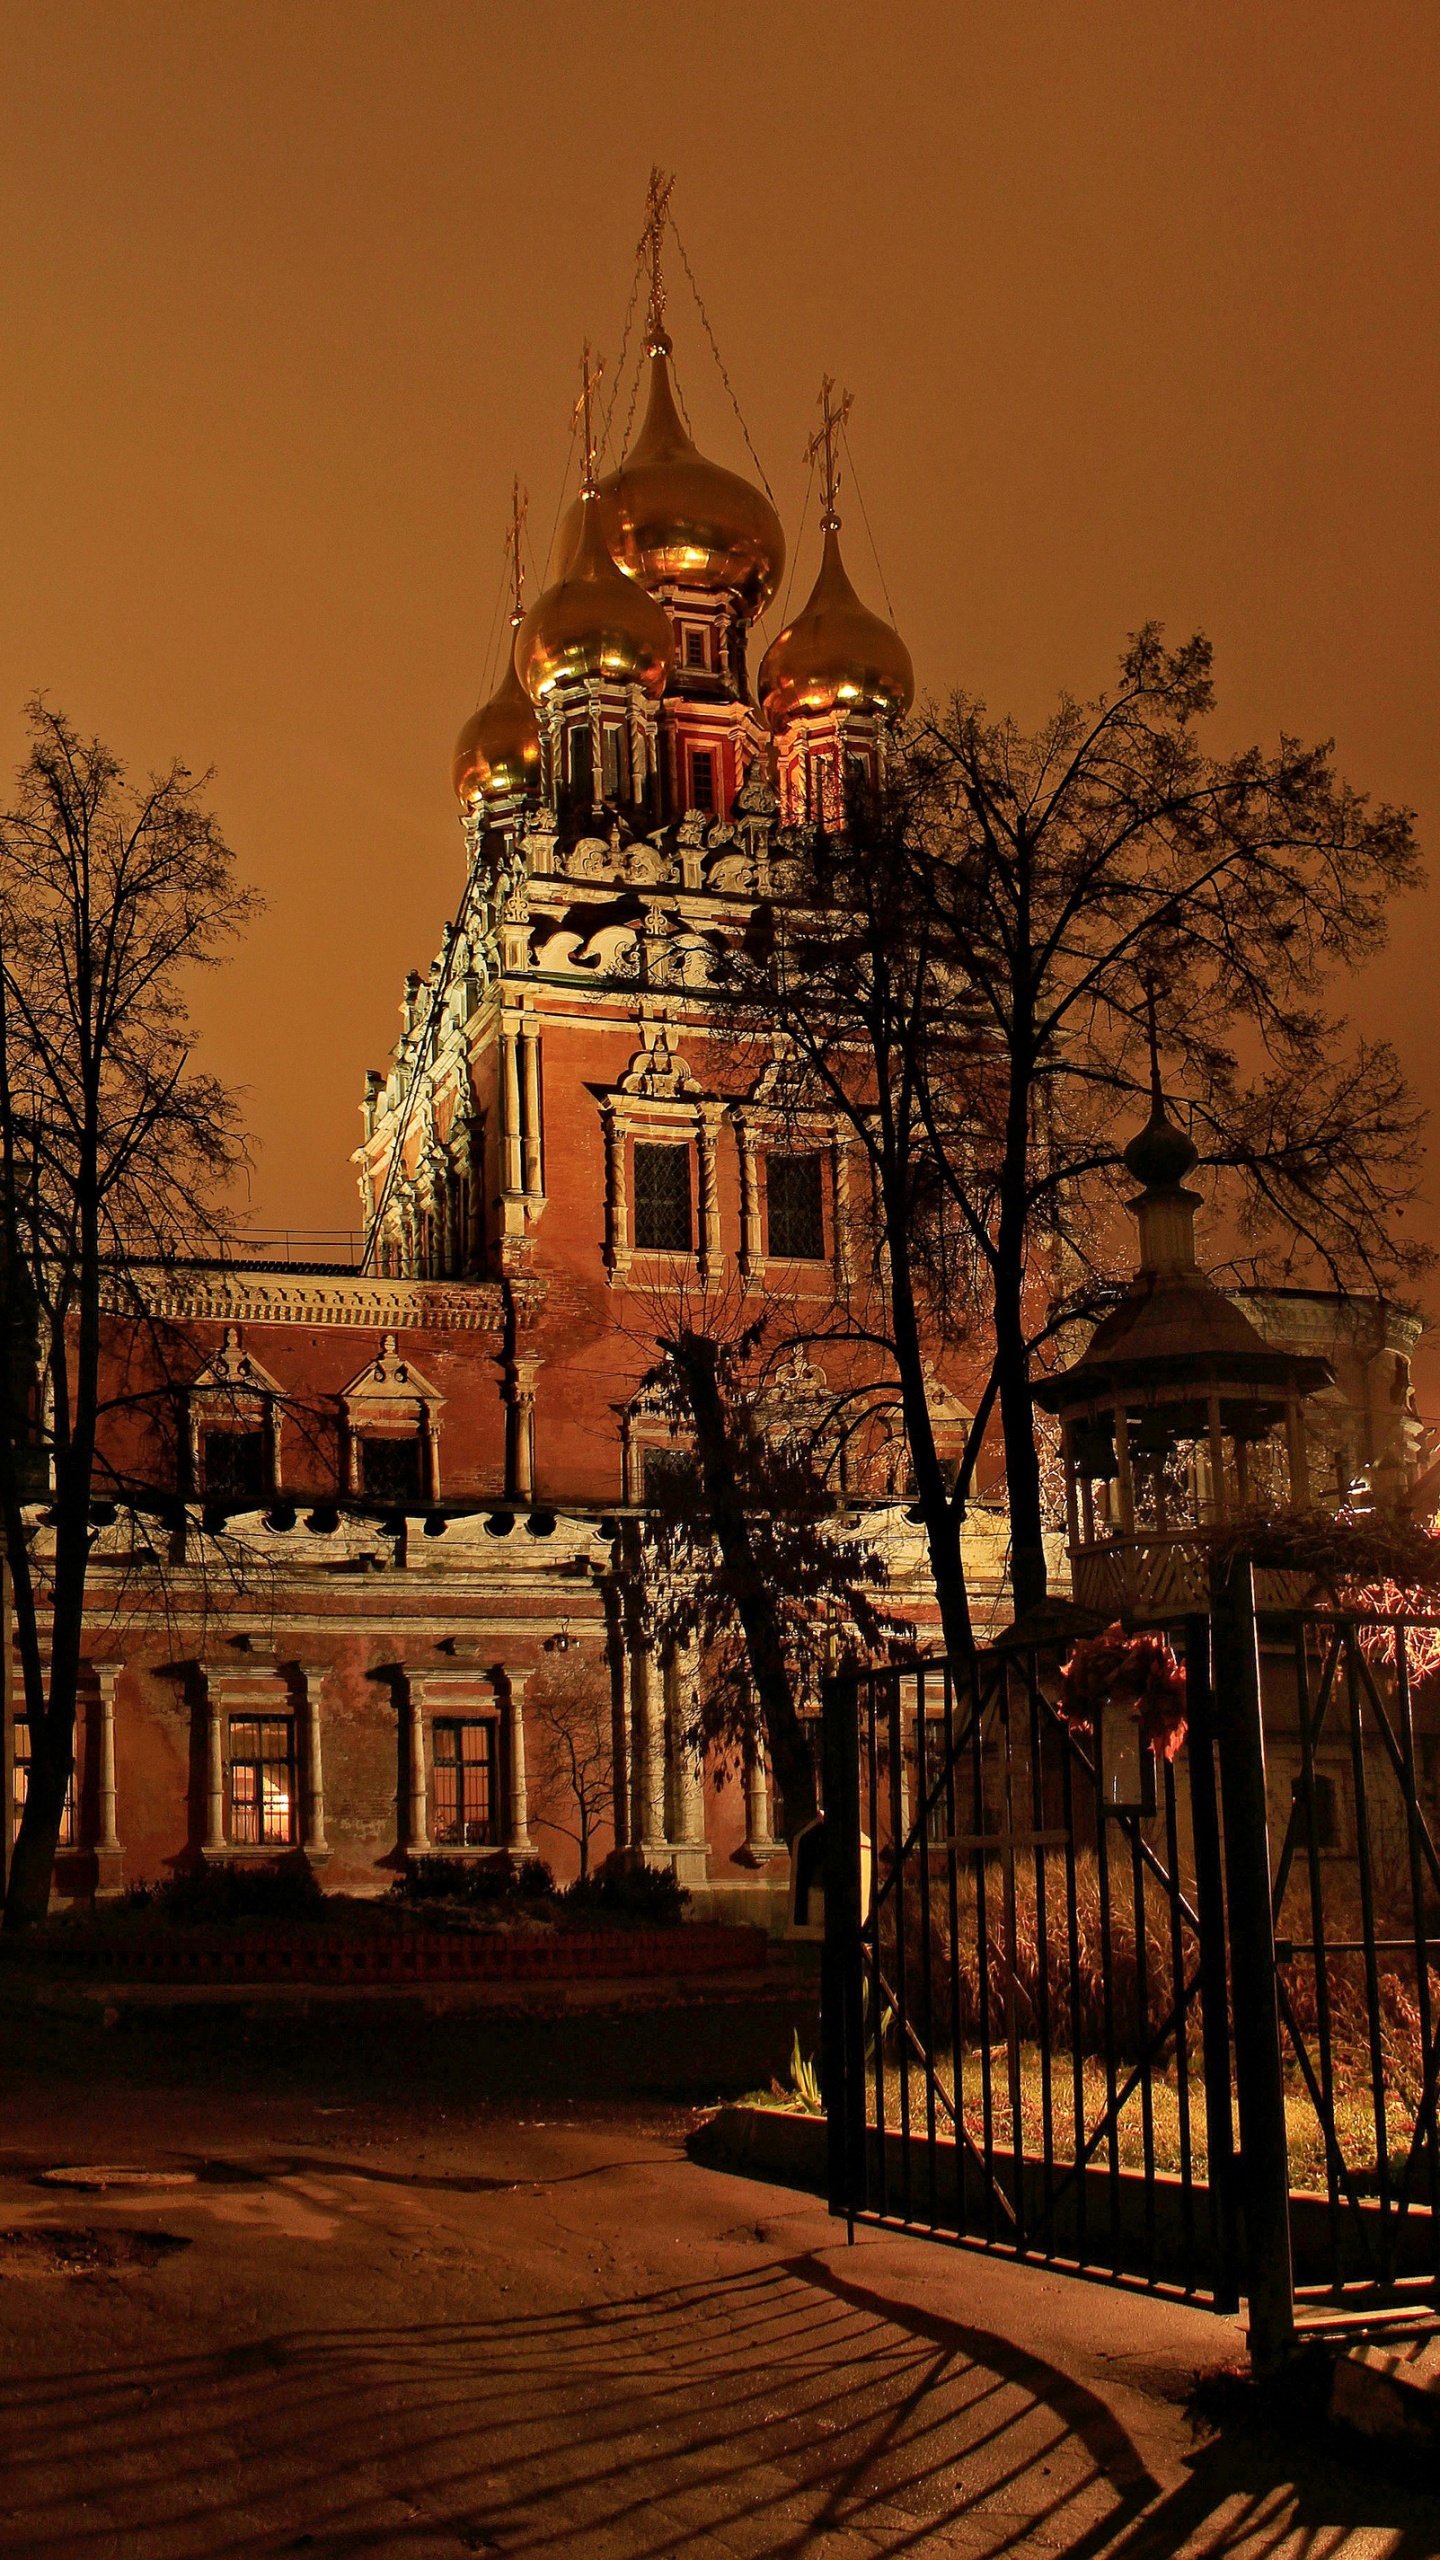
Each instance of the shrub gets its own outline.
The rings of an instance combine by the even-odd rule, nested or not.
[[[593,1874],[570,1885],[560,1897],[561,1917],[580,1926],[596,1922],[628,1926],[669,1928],[680,1924],[691,1894],[679,1884],[672,1870],[653,1867],[640,1861],[632,1852],[612,1852]]]
[[[535,1856],[517,1862],[507,1850],[482,1860],[467,1860],[438,1854],[412,1859],[390,1889],[393,1898],[411,1904],[446,1902],[476,1909],[500,1911],[523,1904],[550,1901],[555,1895],[555,1880],[547,1863]]]
[[[312,1868],[302,1855],[254,1864],[208,1860],[157,1885],[134,1887],[126,1899],[130,1907],[149,1910],[180,1926],[207,1926],[248,1920],[310,1922],[325,1915],[325,1898]]]

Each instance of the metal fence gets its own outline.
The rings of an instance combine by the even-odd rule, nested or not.
[[[1440,1742],[1429,1664],[1440,1628],[1307,1610],[1257,1613],[1246,1566],[1217,1589],[1214,1607],[1167,1630],[1186,1668],[1188,1731],[1173,1762],[1141,1749],[1132,1717],[1107,1713],[1079,1732],[1062,1715],[1058,1651],[995,1648],[959,1665],[930,1660],[830,1684],[824,1722],[826,1830],[825,2071],[833,2208],[1233,2306],[1243,2292],[1259,2360],[1283,2353],[1304,2320],[1440,2302],[1440,2162],[1436,2120],[1440,1875],[1429,1808]]]

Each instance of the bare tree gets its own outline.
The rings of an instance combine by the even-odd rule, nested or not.
[[[94,1540],[116,1505],[155,1504],[155,1492],[99,1441],[106,1316],[145,1315],[144,1263],[173,1254],[176,1237],[219,1236],[211,1202],[244,1162],[233,1099],[215,1078],[195,1070],[186,996],[190,971],[213,964],[259,903],[233,880],[233,859],[203,798],[208,782],[178,765],[138,786],[99,740],[83,741],[66,717],[39,699],[29,707],[31,747],[13,807],[0,818],[0,1264],[9,1402],[0,1454],[0,1506],[30,1740],[29,1788],[9,1870],[4,1926],[21,1929],[44,1919],[72,1760],[87,1580]],[[41,1514],[33,1497],[48,1483],[48,1504]]]
[[[769,1313],[744,1325],[723,1297],[707,1304],[677,1303],[658,1335],[659,1360],[646,1382],[654,1407],[690,1445],[687,1462],[666,1469],[654,1493],[646,1534],[644,1608],[662,1641],[700,1640],[708,1668],[701,1738],[742,1754],[753,1745],[757,1703],[787,1841],[816,1813],[815,1770],[801,1715],[839,1639],[844,1652],[883,1653],[903,1630],[884,1602],[885,1557],[853,1529],[834,1465],[843,1427],[844,1399],[777,1399],[775,1364],[765,1356]]]
[[[613,1803],[614,1761],[611,1686],[608,1668],[577,1651],[551,1656],[525,1693],[525,1718],[530,1733],[537,1796],[545,1821],[578,1844],[580,1878],[589,1875],[592,1843]]]
[[[1206,755],[1196,732],[1213,705],[1210,645],[1200,636],[1171,653],[1151,626],[1127,647],[1115,692],[1084,704],[1067,699],[1033,736],[962,696],[918,725],[883,794],[854,811],[845,837],[818,842],[811,905],[774,918],[730,967],[731,984],[763,1038],[786,1035],[805,1102],[843,1117],[869,1168],[883,1312],[860,1319],[893,1358],[940,1605],[951,1645],[969,1638],[959,1537],[983,1435],[998,1409],[1011,1526],[1013,1601],[1025,1613],[1046,1598],[1043,1496],[1030,1381],[1074,1323],[1113,1296],[1122,1148],[1148,1089],[1147,1014],[1153,1013],[1171,1099],[1186,1107],[1238,1277],[1313,1275],[1336,1287],[1390,1287],[1424,1268],[1424,1250],[1396,1238],[1396,1223],[1415,1190],[1420,1118],[1391,1048],[1352,1040],[1326,1001],[1331,983],[1382,947],[1391,901],[1422,878],[1410,813],[1369,803],[1334,773],[1330,749],[1283,738],[1274,754]],[[925,1405],[925,1340],[953,1338],[956,1323],[989,1353],[970,1439],[953,1487],[945,1483]]]

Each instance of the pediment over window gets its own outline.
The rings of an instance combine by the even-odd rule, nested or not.
[[[423,1415],[436,1416],[446,1400],[408,1358],[398,1352],[395,1333],[386,1332],[378,1355],[341,1391],[341,1399],[352,1430],[386,1426],[414,1429]]]
[[[189,1392],[225,1395],[234,1402],[247,1397],[283,1397],[286,1392],[275,1378],[244,1347],[240,1328],[232,1325],[226,1328],[221,1347],[190,1382]]]
[[[642,1025],[642,1048],[635,1054],[615,1090],[622,1095],[647,1099],[699,1098],[702,1089],[685,1060],[672,1048],[667,1024]]]

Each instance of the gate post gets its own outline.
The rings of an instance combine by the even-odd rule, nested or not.
[[[1205,1615],[1187,1616],[1184,1636],[1188,1730],[1186,1752],[1198,1919],[1203,2081],[1205,2090],[1211,2239],[1216,2265],[1215,2299],[1217,2310],[1235,2311],[1239,2297],[1229,2003],[1221,1837],[1216,1789],[1214,1698],[1212,1675],[1211,1622]]]
[[[1252,1564],[1241,1559],[1215,1566],[1212,1578],[1212,1619],[1215,1642],[1215,1714],[1222,1783],[1232,1979],[1236,1986],[1233,2021],[1251,2362],[1257,2371],[1274,2370],[1295,2347],[1287,2133],[1277,1988],[1261,1689]]]
[[[862,1988],[859,1718],[860,1680],[853,1672],[826,1677],[822,1684],[822,1745],[824,1821],[824,1938],[822,1952],[822,2092],[826,2112],[829,2210],[850,2222],[866,2201],[866,2145],[863,1996]]]

